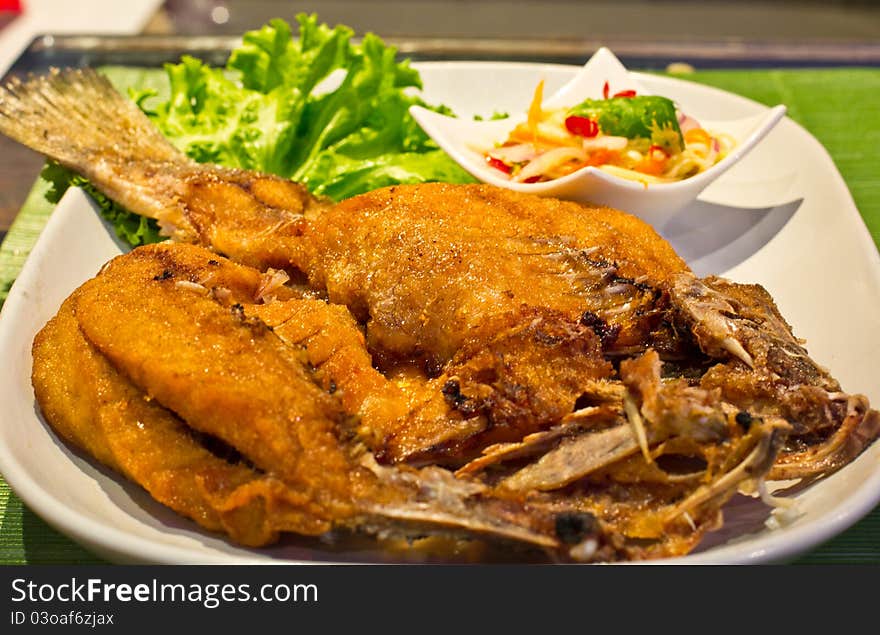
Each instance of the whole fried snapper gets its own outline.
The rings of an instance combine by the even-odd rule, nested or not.
[[[34,388],[43,414],[61,435],[145,487],[157,500],[245,545],[266,544],[283,532],[316,535],[338,530],[409,536],[438,533],[498,539],[572,560],[620,560],[682,555],[694,548],[706,532],[721,525],[723,504],[737,491],[764,491],[763,479],[818,477],[849,463],[880,434],[880,416],[861,395],[849,395],[808,356],[764,289],[712,277],[700,279],[649,226],[622,211],[534,197],[482,185],[427,184],[380,189],[336,204],[311,196],[304,187],[278,177],[194,163],[173,148],[138,109],[95,72],[81,69],[10,84],[0,94],[0,131],[87,177],[95,186],[135,213],[156,219],[174,242],[139,249],[116,259],[72,296],[34,342]],[[74,372],[84,366],[94,369],[94,381]]]

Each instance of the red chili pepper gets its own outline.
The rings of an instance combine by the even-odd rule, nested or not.
[[[604,99],[608,99],[610,90],[609,83],[608,81],[605,81],[603,88],[603,97]]]
[[[492,157],[486,157],[486,160],[489,166],[499,170],[507,174],[510,174],[512,170],[511,166],[508,165],[499,159]]]
[[[536,176],[528,177],[521,182],[526,183],[534,183],[540,181],[541,177],[540,175],[534,175]]]
[[[620,91],[613,95],[613,97],[618,98],[631,98],[636,96],[636,91],[631,89]]]
[[[658,161],[663,161],[669,158],[669,153],[665,149],[658,145],[651,145],[649,148],[648,154],[653,160]]]
[[[572,134],[588,138],[596,137],[599,132],[599,128],[598,124],[595,120],[585,117],[573,115],[566,118],[565,125],[568,131]]]

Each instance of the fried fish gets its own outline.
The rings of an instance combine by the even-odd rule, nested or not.
[[[722,505],[738,490],[760,490],[764,478],[814,477],[830,473],[853,459],[880,434],[880,416],[863,396],[847,394],[807,353],[764,289],[712,277],[699,279],[650,226],[619,210],[541,198],[483,185],[426,184],[385,188],[335,204],[313,196],[301,185],[274,176],[194,163],[171,146],[136,107],[94,71],[76,70],[13,83],[0,91],[0,131],[78,172],[133,212],[156,219],[175,243],[138,250],[118,260],[76,293],[35,344],[35,390],[45,417],[65,436],[169,502],[151,475],[165,464],[139,471],[108,449],[111,437],[125,438],[125,410],[102,429],[99,403],[92,396],[78,402],[63,387],[72,368],[52,360],[46,341],[66,342],[89,356],[120,395],[138,391],[161,409],[161,438],[218,438],[242,457],[214,489],[186,466],[180,477],[187,502],[174,508],[245,543],[266,542],[281,532],[320,533],[341,526],[382,533],[391,523],[406,533],[445,530],[512,540],[580,560],[660,557],[686,553],[721,520]],[[228,524],[229,496],[242,503],[245,526]],[[262,491],[268,478],[274,495],[228,493]]]

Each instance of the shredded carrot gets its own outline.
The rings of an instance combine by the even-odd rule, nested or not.
[[[536,139],[537,133],[538,125],[543,118],[543,109],[542,111],[543,95],[544,81],[542,78],[537,85],[534,93],[533,98],[528,110],[527,124],[532,134]]]
[[[619,160],[620,152],[603,149],[600,148],[592,152],[584,165],[593,166],[598,166],[606,164],[614,164]]]
[[[694,128],[687,131],[684,135],[685,143],[701,143],[709,146],[712,142],[712,137],[703,128]]]
[[[657,176],[665,172],[669,157],[668,153],[658,146],[652,145],[643,159],[634,165],[632,169],[642,173]]]
[[[649,157],[647,157],[634,165],[632,169],[642,173],[656,176],[662,174],[665,169],[666,160],[657,161]]]

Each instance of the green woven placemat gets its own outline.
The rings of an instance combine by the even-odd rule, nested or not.
[[[730,91],[769,105],[786,104],[789,116],[810,131],[827,149],[844,178],[876,244],[880,244],[880,112],[877,106],[880,89],[880,69],[856,69],[782,70],[742,71],[734,70],[696,72],[685,78]],[[25,506],[0,478],[0,563],[93,563],[98,559],[52,529]],[[5,299],[6,293],[52,209],[43,198],[44,185],[38,182],[10,230],[0,250],[0,302]],[[799,559],[797,563],[880,564],[880,507],[849,529]],[[147,84],[163,88],[163,74],[155,71],[113,69],[110,76],[119,87]]]

